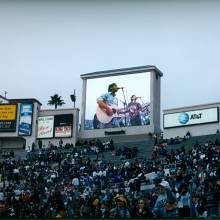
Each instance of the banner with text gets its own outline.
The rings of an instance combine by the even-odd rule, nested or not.
[[[55,133],[55,137],[71,137],[72,135],[72,129],[73,119],[73,115],[71,114],[65,114],[63,115],[55,115],[54,121]]]
[[[3,104],[1,105],[0,106],[0,132],[12,132],[16,131],[16,119],[17,109],[17,105],[11,105]]]
[[[44,117],[39,117],[38,120],[38,138],[53,138],[54,126],[54,116],[42,116]]]
[[[166,114],[164,114],[164,128],[178,127],[190,125],[201,124],[218,122],[219,120],[219,111],[218,107],[214,107],[214,108],[205,109],[197,110],[182,112]]]

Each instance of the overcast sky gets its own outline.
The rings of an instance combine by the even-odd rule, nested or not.
[[[77,107],[81,108],[82,81],[79,75],[91,72],[147,65],[156,65],[163,73],[161,91],[162,109],[215,102],[220,102],[220,54],[220,1],[207,1],[191,0],[187,1],[151,0],[134,0],[130,1],[122,0],[103,0],[97,1],[87,0],[70,1],[64,0],[18,0],[14,1],[8,0],[0,0],[0,94],[4,96],[4,91],[8,92],[7,98],[36,98],[43,104],[42,108],[52,108],[46,105],[51,95],[58,93],[66,103],[65,108],[73,106],[69,97],[75,87],[77,98]]]

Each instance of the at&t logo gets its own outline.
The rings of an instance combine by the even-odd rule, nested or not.
[[[181,113],[178,118],[179,122],[179,123],[184,124],[186,124],[189,120],[189,115],[188,114],[184,112],[185,113]]]

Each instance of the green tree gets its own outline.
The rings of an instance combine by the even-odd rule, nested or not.
[[[61,106],[66,103],[61,99],[62,97],[57,94],[54,95],[49,98],[52,98],[48,101],[48,105],[54,105],[55,107],[56,110],[58,106]]]

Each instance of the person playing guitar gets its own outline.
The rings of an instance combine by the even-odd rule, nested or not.
[[[131,97],[131,101],[129,104],[128,102],[127,111],[129,115],[130,120],[130,124],[131,126],[135,126],[142,125],[141,114],[141,112],[148,111],[149,111],[149,109],[150,103],[145,103],[147,104],[142,105],[136,101],[136,100],[141,97],[137,97],[136,95],[132,95]],[[149,112],[148,113],[149,115]]]
[[[113,83],[108,86],[108,92],[103,94],[99,97],[98,96],[97,102],[98,106],[97,111],[94,117],[93,124],[94,128],[105,128],[118,127],[120,126],[118,118],[121,117],[117,115],[118,103],[118,99],[116,96],[116,94],[119,89],[116,83]]]
[[[135,101],[139,98],[135,95],[132,95],[131,97],[131,101],[132,102],[128,103],[128,110],[130,118],[130,125],[133,126],[141,125],[141,120],[140,111],[142,111],[142,107],[140,103],[139,103]]]

